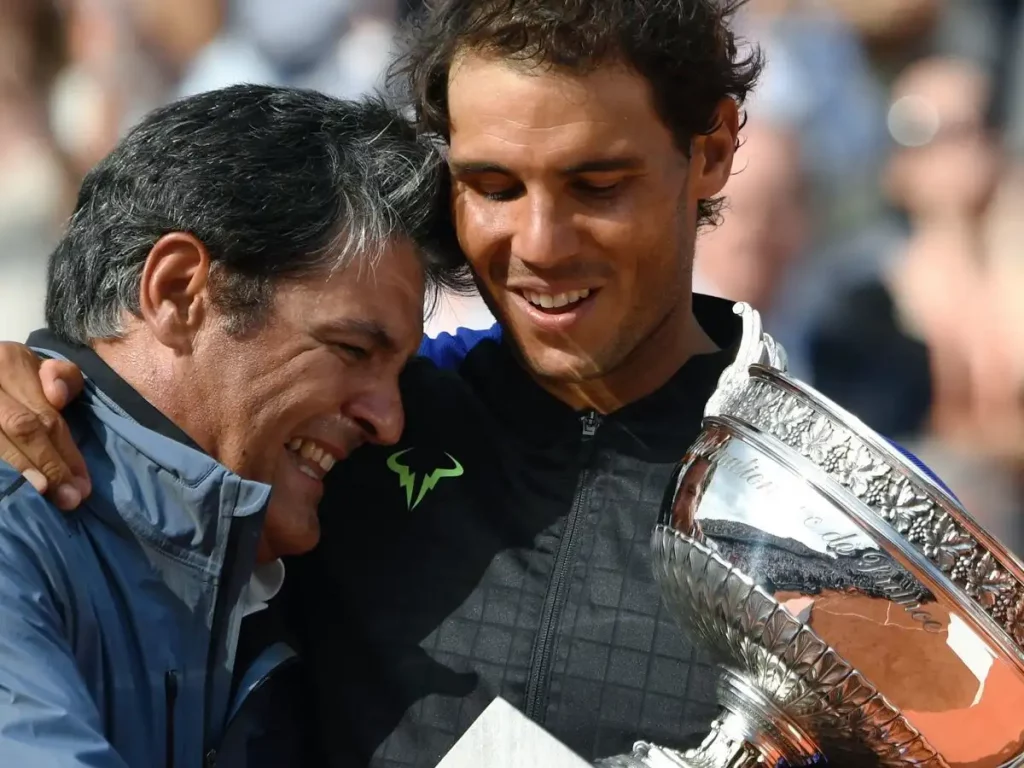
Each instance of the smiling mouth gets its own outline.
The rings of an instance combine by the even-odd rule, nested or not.
[[[333,467],[339,459],[326,450],[316,442],[304,438],[296,437],[289,442],[286,447],[296,460],[296,464],[299,471],[320,482]]]
[[[574,310],[593,295],[596,291],[589,289],[584,289],[554,294],[550,294],[524,290],[520,292],[524,299],[534,308],[542,312],[550,314],[560,314]]]

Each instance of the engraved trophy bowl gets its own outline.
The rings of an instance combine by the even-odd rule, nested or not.
[[[725,371],[707,407],[701,435],[679,465],[652,540],[654,570],[668,606],[692,637],[715,655],[721,670],[718,697],[722,712],[701,746],[684,753],[640,742],[631,754],[598,764],[655,768],[733,768],[817,765],[952,768],[1008,768],[1024,764],[1024,566],[970,517],[951,493],[916,462],[828,399],[786,374],[785,352],[762,331],[758,313],[739,303],[745,331],[736,361]]]

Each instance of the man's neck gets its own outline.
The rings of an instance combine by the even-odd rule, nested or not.
[[[131,338],[93,342],[93,352],[137,393],[186,435],[201,450],[211,456],[215,455],[216,446],[210,434],[197,428],[195,416],[197,409],[194,403],[200,403],[204,400],[184,392],[181,386],[172,385],[161,377],[168,368],[168,361],[154,359],[131,340]]]
[[[614,369],[603,377],[582,382],[568,383],[537,378],[538,383],[554,396],[576,410],[593,410],[603,414],[609,414],[660,389],[694,356],[716,352],[720,348],[707,334],[694,316],[691,301],[683,302]]]

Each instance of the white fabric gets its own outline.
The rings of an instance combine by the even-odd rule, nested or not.
[[[282,587],[285,576],[285,567],[282,560],[278,559],[268,563],[256,566],[242,595],[243,609],[243,617],[256,613],[267,608],[269,603],[279,592]]]

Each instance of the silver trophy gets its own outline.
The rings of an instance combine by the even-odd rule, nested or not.
[[[952,768],[1024,767],[1024,565],[981,528],[939,481],[863,423],[807,386],[787,376],[784,350],[762,331],[758,313],[740,303],[745,331],[737,359],[726,371],[707,406],[702,434],[681,463],[652,540],[654,569],[666,601],[687,632],[716,656],[721,669],[718,697],[721,713],[701,746],[684,753],[640,742],[632,754],[603,761],[598,765],[644,768],[737,768],[817,765]]]

